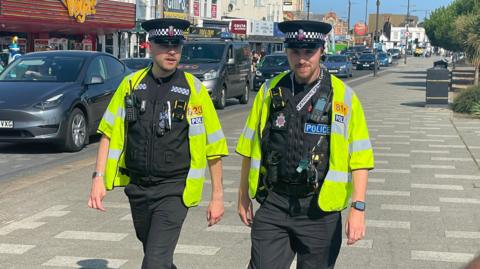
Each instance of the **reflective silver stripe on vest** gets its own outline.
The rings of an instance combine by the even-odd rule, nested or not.
[[[350,153],[366,150],[368,150],[372,149],[372,146],[370,140],[366,139],[368,140],[360,140],[352,142],[349,146],[349,149]]]
[[[252,140],[255,134],[255,131],[251,129],[246,125],[244,128],[243,132],[242,133],[244,137],[245,138],[249,140]]]
[[[251,159],[251,169],[260,169],[261,161],[261,160],[256,159],[252,158]]]
[[[190,168],[190,169],[187,176],[188,179],[199,179],[204,178],[205,174],[205,168],[196,169]]]
[[[221,129],[211,134],[208,134],[207,137],[207,144],[212,144],[220,140],[225,138],[223,131]]]
[[[327,174],[325,179],[329,181],[331,181],[339,183],[347,183],[350,181],[350,177],[349,173],[337,171],[329,170]]]
[[[109,124],[113,126],[114,125],[115,115],[112,113],[107,109],[104,114],[103,117],[104,120]]]
[[[193,80],[195,89],[197,94],[199,94],[201,90],[203,85],[201,81],[198,78],[191,74],[189,74]]]
[[[352,105],[353,91],[350,87],[345,84],[344,103],[349,109],[349,110],[345,118],[344,124],[345,126],[344,135],[347,140],[348,138],[349,131],[348,129],[351,117],[352,111]]]
[[[205,128],[203,124],[198,124],[200,125],[189,125],[189,131],[188,129],[189,135],[190,136],[195,136],[200,135],[205,133]]]
[[[269,79],[264,82],[263,95],[264,99],[265,99],[267,94],[270,87],[271,81],[271,79]]]
[[[333,122],[331,127],[331,131],[332,135],[334,133],[345,137],[346,140],[348,138],[345,136],[343,125],[342,123]]]
[[[122,152],[122,150],[113,149],[109,149],[108,155],[108,159],[120,160],[119,159]]]
[[[125,109],[123,107],[119,107],[117,112],[117,116],[119,117],[123,120],[125,117]]]

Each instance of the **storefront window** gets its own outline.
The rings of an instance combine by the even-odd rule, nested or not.
[[[111,34],[107,34],[109,35],[105,35],[105,52],[112,54],[113,54],[113,35]]]

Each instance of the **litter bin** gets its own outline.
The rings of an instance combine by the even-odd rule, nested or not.
[[[440,68],[431,68],[427,70],[426,87],[426,105],[444,105],[448,106],[448,97],[450,85],[450,73],[448,69],[444,68]]]

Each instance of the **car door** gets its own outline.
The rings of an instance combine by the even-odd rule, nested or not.
[[[238,92],[238,79],[236,63],[235,64],[234,50],[233,45],[229,44],[227,49],[227,53],[225,62],[226,66],[226,72],[227,76],[226,76],[225,80],[227,87],[227,97],[231,97],[236,95],[236,92]],[[228,63],[229,59],[233,59],[234,62],[231,64]]]
[[[86,101],[88,105],[90,126],[93,128],[97,127],[102,116],[105,110],[105,102],[109,95],[109,91],[106,90],[109,89],[107,82],[107,72],[105,63],[102,56],[96,56],[90,63],[86,72],[85,79],[85,91],[83,96]]]

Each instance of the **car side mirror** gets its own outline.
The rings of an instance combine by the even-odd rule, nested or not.
[[[228,65],[233,65],[235,62],[234,58],[229,58],[227,62]]]
[[[101,76],[95,75],[94,76],[93,75],[89,81],[87,81],[86,85],[101,84],[105,83],[104,82],[104,80]]]

